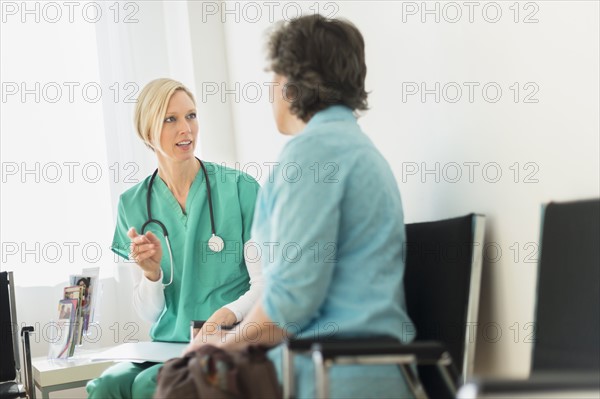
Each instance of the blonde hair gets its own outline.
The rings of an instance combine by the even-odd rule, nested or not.
[[[173,94],[177,91],[182,90],[190,97],[195,107],[196,103],[194,97],[190,90],[180,82],[167,78],[160,78],[151,81],[143,88],[137,100],[134,116],[134,122],[137,134],[153,152],[156,148],[160,149],[160,137],[168,104]]]

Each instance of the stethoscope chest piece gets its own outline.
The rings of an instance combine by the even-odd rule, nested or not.
[[[208,246],[211,251],[216,253],[221,252],[224,248],[224,242],[222,238],[214,234],[213,234],[209,240],[208,242]]]

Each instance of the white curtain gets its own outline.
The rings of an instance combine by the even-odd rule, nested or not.
[[[36,325],[37,336],[33,338],[34,355],[43,355],[47,350],[46,325],[56,317],[56,305],[70,276],[88,267],[99,267],[104,287],[100,311],[101,331],[97,345],[122,343],[125,337],[147,339],[147,327],[130,310],[131,264],[121,262],[109,249],[113,236],[118,198],[121,193],[146,177],[156,166],[155,155],[138,139],[133,127],[133,111],[136,98],[145,83],[159,77],[171,77],[184,83],[202,100],[201,79],[228,81],[223,26],[218,23],[192,26],[188,2],[143,1],[139,2],[84,2],[70,5],[58,2],[48,6],[42,2],[23,3],[13,2],[3,10],[1,29],[2,106],[1,131],[2,179],[1,202],[2,269],[15,271],[19,322]],[[198,156],[234,164],[236,156],[229,105],[219,100],[198,104],[201,128]]]

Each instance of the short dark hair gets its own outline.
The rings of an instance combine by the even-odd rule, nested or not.
[[[360,32],[351,22],[338,19],[328,19],[318,14],[314,14],[279,23],[270,34],[267,47],[269,65],[268,69],[288,79],[287,91],[291,112],[306,122],[317,112],[335,104],[343,104],[354,110],[364,110],[368,109],[365,87],[366,68],[364,50],[364,40]]]

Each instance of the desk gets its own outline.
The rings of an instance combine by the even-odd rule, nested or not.
[[[32,358],[32,364],[34,385],[40,390],[43,399],[48,399],[51,392],[75,388],[80,387],[84,387],[88,381],[97,377],[106,369],[115,363],[111,361],[95,362],[91,362],[89,358],[85,357],[78,357],[71,359],[47,359],[46,357]]]

